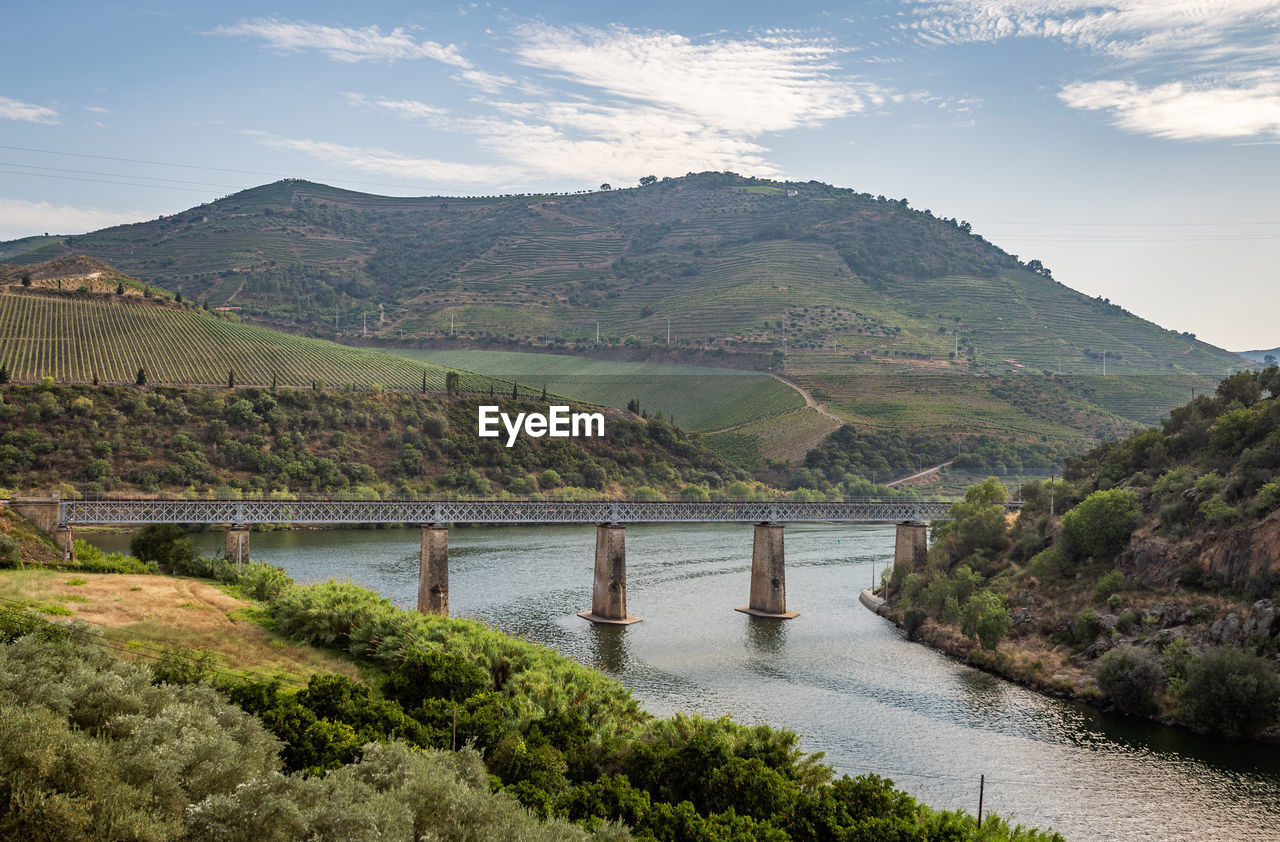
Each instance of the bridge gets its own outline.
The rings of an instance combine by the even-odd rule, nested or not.
[[[591,611],[579,612],[586,619],[599,623],[628,624],[639,620],[626,612],[625,529],[626,524],[735,522],[755,524],[749,603],[736,609],[755,616],[784,619],[798,616],[786,608],[783,530],[788,522],[897,523],[894,561],[922,567],[927,546],[926,523],[950,518],[950,503],[930,502],[836,501],[827,502],[751,501],[692,502],[678,501],[389,500],[385,501],[293,500],[197,500],[135,499],[65,500],[53,498],[13,499],[11,506],[54,537],[68,560],[72,557],[74,527],[164,523],[226,525],[225,556],[239,565],[249,560],[249,529],[256,524],[335,526],[365,524],[419,524],[421,529],[418,611],[448,615],[448,525],[454,524],[597,524],[597,535]]]

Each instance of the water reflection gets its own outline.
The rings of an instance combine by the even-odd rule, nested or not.
[[[629,659],[627,645],[627,626],[599,623],[589,623],[592,642],[591,647],[593,655],[590,664],[595,668],[614,674],[623,673],[627,668]]]
[[[780,652],[786,647],[789,620],[764,618],[751,615],[744,615],[748,621],[746,638],[750,648],[758,654],[775,654]]]

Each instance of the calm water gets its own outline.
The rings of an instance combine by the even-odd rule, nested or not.
[[[450,597],[453,614],[479,617],[506,631],[544,643],[629,685],[648,710],[661,714],[684,710],[791,728],[840,772],[884,774],[934,807],[976,809],[979,774],[986,774],[985,807],[1027,824],[1054,827],[1072,840],[1280,840],[1280,750],[1250,745],[1222,745],[1175,731],[1102,715],[1089,707],[1049,699],[905,641],[895,628],[857,603],[858,593],[893,555],[893,527],[796,525],[786,527],[788,607],[801,613],[791,621],[759,620],[731,610],[747,601],[752,533],[751,525],[628,526],[628,608],[645,621],[625,628],[594,626],[575,615],[590,606],[594,527],[459,528],[450,531]],[[253,533],[252,555],[282,566],[301,582],[342,576],[373,589],[408,608],[416,602],[417,529]],[[111,550],[127,544],[127,535],[99,535],[93,539]],[[221,533],[198,536],[204,550],[220,550]]]

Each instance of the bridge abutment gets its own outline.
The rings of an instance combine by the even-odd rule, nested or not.
[[[734,609],[754,616],[780,619],[789,619],[798,616],[798,612],[787,610],[785,592],[784,525],[765,521],[755,525],[753,542],[752,565],[749,604]]]
[[[597,525],[597,535],[593,582],[592,607],[590,611],[579,612],[579,616],[592,622],[624,625],[638,622],[642,619],[627,614],[626,590],[625,527],[615,523]]]
[[[233,524],[226,530],[224,555],[227,560],[240,566],[249,562],[249,539],[250,531],[247,526],[239,524]]]
[[[448,539],[448,529],[438,525],[423,525],[421,534],[419,584],[417,608],[418,612],[449,616]]]

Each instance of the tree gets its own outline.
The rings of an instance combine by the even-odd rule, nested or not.
[[[183,300],[180,290],[175,293],[175,303],[182,304]]]
[[[24,288],[29,288],[32,283],[32,276],[30,272],[24,272],[21,276],[21,283]]]
[[[547,391],[545,384],[542,388],[540,400],[544,402],[546,401],[548,396]]]
[[[456,397],[460,390],[460,376],[458,371],[450,371],[446,374],[445,381],[445,386],[447,394],[451,397]]]
[[[136,385],[141,387],[147,385],[147,377],[144,368],[140,367],[137,372],[135,381]]]
[[[1261,398],[1262,386],[1259,379],[1254,373],[1246,371],[1240,371],[1229,376],[1219,383],[1216,392],[1225,404],[1236,400],[1245,407],[1251,406]]]
[[[648,186],[653,184],[657,181],[657,177],[654,175],[650,175],[639,178],[639,184],[642,186]]]
[[[607,183],[602,183],[599,189],[602,191],[608,191],[612,190],[611,184]]]
[[[1030,271],[1046,278],[1052,279],[1051,271],[1038,259],[1032,259],[1026,264],[1026,268]]]
[[[1064,547],[1068,554],[1079,560],[1089,557],[1104,559],[1114,558],[1127,545],[1139,518],[1137,495],[1132,491],[1120,487],[1103,491],[1095,491],[1063,516],[1063,536],[1066,543]]]
[[[124,295],[124,286],[122,281],[117,283],[116,294],[118,295]]]
[[[1000,641],[1008,632],[1012,624],[1011,618],[1002,597],[990,591],[984,591],[972,597],[965,605],[961,614],[961,629],[968,638],[979,640],[983,648],[989,651],[994,651]]]
[[[230,369],[228,373],[228,389],[235,389],[235,374],[234,369]]]
[[[174,524],[150,524],[143,527],[132,537],[129,547],[130,554],[143,561],[153,561],[168,569],[189,561],[195,557],[196,553],[193,540],[182,526]]]
[[[1269,366],[1273,366],[1277,364],[1277,357],[1273,354],[1265,354],[1263,360],[1264,363]]]
[[[934,541],[944,546],[949,562],[957,562],[980,552],[989,559],[1004,550],[1010,543],[1004,505],[1008,497],[1007,489],[994,477],[989,477],[981,483],[970,486],[966,491],[964,502],[951,505],[950,512],[952,520],[939,523],[934,530]]]
[[[518,400],[519,395],[518,393],[519,387],[518,383],[513,382],[513,386],[511,398],[512,401]]]
[[[1193,662],[1187,670],[1186,684],[1181,694],[1181,716],[1192,728],[1229,737],[1250,736],[1276,717],[1276,702],[1280,697],[1280,679],[1270,669],[1263,658],[1232,647],[1223,647],[1209,650]]]
[[[0,385],[7,384],[10,382],[10,377],[7,365],[4,364],[0,364]]]
[[[1149,650],[1123,644],[1108,651],[1095,665],[1095,676],[1102,694],[1121,712],[1133,715],[1146,715],[1154,710],[1154,696],[1165,680],[1165,671],[1157,655]]]

